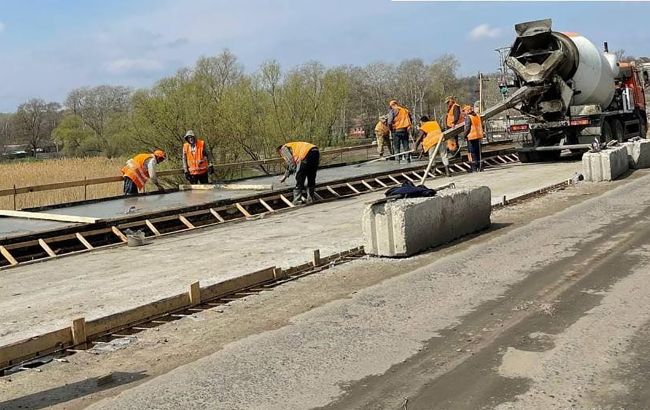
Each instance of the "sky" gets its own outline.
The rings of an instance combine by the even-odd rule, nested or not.
[[[11,112],[22,102],[35,97],[62,102],[70,90],[79,87],[106,84],[146,87],[184,67],[192,66],[198,57],[216,55],[227,47],[235,54],[248,72],[253,72],[264,60],[275,59],[286,69],[315,59],[328,66],[343,65],[364,65],[375,61],[397,62],[409,58],[420,58],[429,62],[446,53],[454,53],[461,64],[460,73],[464,75],[495,71],[498,64],[496,48],[510,45],[514,37],[514,23],[552,17],[554,30],[580,32],[600,47],[607,40],[611,49],[625,49],[627,54],[650,57],[650,30],[644,29],[650,12],[650,3],[636,2],[421,2],[376,0],[0,0],[0,112]]]

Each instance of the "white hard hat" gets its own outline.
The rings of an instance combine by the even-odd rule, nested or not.
[[[186,137],[190,136],[195,137],[195,135],[193,131],[194,130],[188,130],[185,135],[185,137]]]

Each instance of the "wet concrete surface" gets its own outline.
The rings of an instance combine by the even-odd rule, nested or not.
[[[104,219],[110,219],[152,212],[211,203],[216,201],[246,197],[262,191],[246,190],[229,190],[216,189],[203,191],[182,191],[126,198],[117,198],[89,203],[49,209],[43,212],[55,214],[80,216]],[[400,164],[396,161],[384,161],[361,165],[351,165],[330,167],[319,170],[317,178],[317,183],[327,182],[352,177],[411,167],[415,164],[425,164],[424,160],[408,164]],[[0,218],[0,240],[6,238],[48,230],[73,226],[74,224],[49,221],[28,220],[17,218]],[[238,181],[233,184],[246,185],[272,185],[274,190],[283,190],[291,188],[296,184],[293,176],[289,177],[283,184],[279,182],[279,176],[264,176]]]

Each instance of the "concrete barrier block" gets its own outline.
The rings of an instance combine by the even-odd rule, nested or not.
[[[365,253],[372,255],[394,257],[409,256],[422,251],[451,241],[468,234],[490,227],[491,203],[491,192],[487,186],[447,189],[439,192],[435,197],[406,199],[368,205],[363,214],[362,223]]]
[[[615,179],[629,169],[629,164],[627,150],[626,146],[618,146],[606,149],[599,152],[588,152],[583,155],[582,160],[584,177],[586,181],[596,182],[603,181],[610,181]]]
[[[643,140],[628,142],[622,144],[626,147],[628,156],[629,167],[635,169],[650,168],[650,140],[644,139]]]

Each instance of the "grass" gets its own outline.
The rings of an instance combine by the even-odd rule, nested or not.
[[[120,168],[125,164],[125,159],[110,159],[99,157],[73,158],[51,159],[36,161],[15,161],[0,163],[0,189],[31,186],[51,183],[81,180],[85,178],[94,178],[120,175]],[[93,199],[122,194],[122,182],[104,184],[88,186],[84,195],[84,187],[78,187],[38,192],[16,195],[16,209],[42,206],[88,199]],[[13,196],[0,197],[0,209],[13,209]]]

